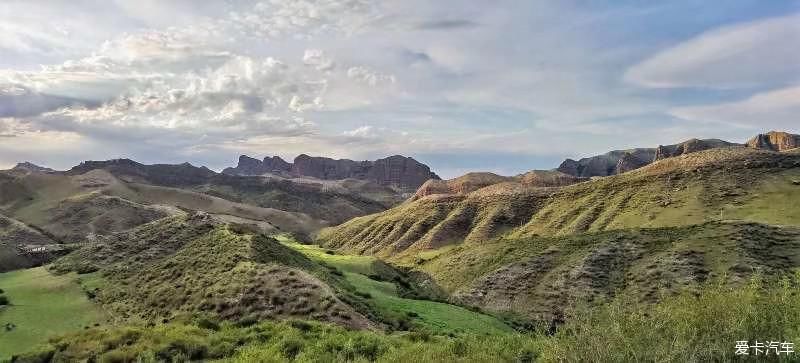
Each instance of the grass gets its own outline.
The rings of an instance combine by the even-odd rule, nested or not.
[[[740,360],[757,361],[769,358],[773,361],[797,361],[797,355],[776,357],[754,356],[743,358],[735,355],[736,341],[774,341],[800,344],[800,278],[790,276],[768,282],[756,277],[740,288],[732,289],[718,282],[707,282],[699,294],[685,293],[669,297],[655,305],[625,298],[596,307],[580,306],[571,312],[568,321],[553,334],[536,331],[524,334],[503,334],[487,336],[463,335],[453,337],[420,333],[399,333],[387,334],[371,331],[354,331],[328,324],[301,321],[263,322],[247,326],[203,321],[174,322],[149,328],[134,326],[100,329],[94,328],[51,340],[49,344],[18,358],[20,362],[70,361],[127,362],[185,361],[217,360],[221,362],[427,362],[721,362]]]
[[[0,287],[11,302],[10,306],[0,308],[0,359],[9,357],[13,354],[26,351],[41,343],[45,343],[49,337],[81,329],[105,321],[106,315],[88,299],[76,282],[75,274],[57,276],[49,273],[42,267],[0,274]],[[13,324],[15,328],[7,332],[2,326]]]
[[[635,171],[546,191],[534,188],[503,189],[498,186],[496,192],[486,189],[465,195],[455,195],[424,198],[405,203],[382,213],[356,218],[338,226],[322,230],[318,237],[324,246],[358,253],[394,258],[398,255],[417,256],[421,252],[447,245],[484,241],[499,237],[558,236],[613,230],[685,226],[723,219],[732,219],[770,224],[796,226],[800,224],[800,212],[794,207],[800,200],[800,187],[791,182],[800,178],[798,154],[771,153],[745,149],[732,148],[710,150],[689,154],[684,157],[666,159]]]
[[[800,179],[800,171],[794,170],[772,175],[765,175],[759,184],[758,193],[740,203],[728,205],[722,214],[725,219],[736,219],[751,220],[782,225],[797,225],[800,220],[800,208],[796,208],[800,201],[800,186],[792,184],[794,180]]]
[[[369,301],[386,314],[405,316],[411,318],[412,322],[427,331],[442,334],[454,333],[491,334],[509,333],[513,331],[510,327],[497,318],[469,310],[465,308],[445,303],[433,301],[412,299],[399,296],[398,288],[394,282],[376,281],[374,277],[380,273],[376,267],[379,263],[376,258],[368,256],[330,254],[330,250],[325,249],[318,246],[301,244],[292,241],[284,236],[278,237],[284,244],[301,252],[310,258],[343,271],[346,281],[353,285],[360,294],[369,296]]]

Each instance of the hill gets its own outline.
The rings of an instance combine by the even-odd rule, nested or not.
[[[95,242],[56,261],[51,268],[58,273],[77,272],[89,277],[85,287],[90,295],[120,322],[159,322],[198,316],[241,323],[296,318],[324,321],[356,329],[418,329],[442,333],[469,330],[473,332],[508,332],[510,328],[495,318],[444,303],[419,299],[433,297],[438,289],[413,285],[418,279],[370,257],[336,255],[327,251],[300,244],[281,234],[281,242],[247,225],[234,223],[201,212],[190,215],[166,218],[123,232],[97,238]]]
[[[694,286],[712,277],[727,276],[731,284],[748,278],[755,270],[771,274],[788,273],[800,263],[795,253],[799,240],[800,215],[794,207],[800,200],[800,153],[757,150],[743,147],[726,147],[666,158],[630,172],[561,187],[546,188],[503,182],[462,194],[430,194],[381,213],[359,218],[321,232],[318,241],[327,247],[355,253],[376,255],[426,273],[451,294],[451,301],[497,312],[511,312],[555,322],[577,301],[606,301],[622,290],[653,301],[665,294]]]
[[[353,217],[385,210],[401,201],[401,195],[395,190],[372,183],[354,180],[350,181],[345,180],[333,182],[275,177],[229,175],[216,173],[204,167],[196,167],[187,163],[176,165],[165,164],[145,165],[126,159],[103,161],[86,161],[66,172],[67,175],[77,176],[96,170],[106,171],[124,183],[182,189],[221,198],[233,202],[289,212],[306,214],[325,223],[337,224]]]
[[[346,284],[321,265],[261,234],[252,234],[247,227],[226,223],[202,212],[189,216],[167,218],[126,231],[99,238],[94,244],[83,248],[57,261],[52,268],[60,272],[94,272],[95,280],[91,294],[120,321],[143,319],[147,321],[168,320],[182,314],[203,313],[224,319],[236,321],[286,318],[295,316],[333,322],[356,328],[368,328],[376,325],[337,297],[347,293]]]
[[[763,223],[794,225],[800,224],[800,217],[791,206],[800,198],[793,181],[800,177],[800,159],[797,154],[762,151],[739,147],[708,150],[662,160],[635,171],[558,188],[540,188],[511,183],[496,184],[464,194],[434,194],[404,204],[382,213],[356,218],[339,226],[321,231],[320,238],[326,245],[362,253],[375,253],[381,255],[394,255],[409,249],[415,251],[436,248],[465,241],[480,241],[508,234],[516,236],[537,235],[565,235],[588,232],[630,228],[690,225],[721,218],[740,219]]]

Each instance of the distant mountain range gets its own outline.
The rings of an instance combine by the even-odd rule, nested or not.
[[[356,179],[373,181],[380,185],[396,187],[402,190],[411,192],[430,179],[440,179],[428,166],[417,161],[412,158],[396,155],[373,161],[356,161],[345,159],[334,159],[323,157],[314,157],[302,154],[295,158],[293,163],[286,162],[278,156],[268,157],[260,160],[244,155],[240,156],[237,167],[223,169],[222,174],[253,176],[269,174],[291,177],[311,177],[324,180]]]
[[[772,131],[765,134],[760,134],[750,139],[744,144],[733,143],[716,139],[691,139],[678,144],[670,145],[661,145],[656,148],[638,148],[626,150],[616,150],[600,155],[584,158],[578,160],[568,159],[561,163],[557,170],[570,175],[581,177],[591,177],[615,175],[643,167],[659,160],[699,151],[722,147],[741,146],[747,146],[752,148],[776,151],[783,151],[800,147],[800,136],[783,132]]]

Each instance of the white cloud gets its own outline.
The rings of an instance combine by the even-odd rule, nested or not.
[[[800,81],[800,14],[785,16],[729,26],[709,31],[665,50],[629,69],[624,77],[627,81],[649,87],[697,87],[725,89],[743,87],[751,87],[767,84],[789,84]]]
[[[311,66],[320,71],[328,71],[333,70],[335,66],[335,62],[330,58],[326,55],[324,51],[317,49],[307,49],[304,53],[303,59],[303,63],[309,66]]]
[[[345,136],[356,137],[373,137],[376,135],[373,131],[373,127],[369,125],[365,125],[355,129],[343,132],[342,134]]]
[[[362,66],[348,67],[347,74],[348,77],[357,81],[362,82],[374,87],[384,84],[392,84],[396,82],[396,79],[394,75],[382,73]]]
[[[676,108],[669,112],[676,117],[688,120],[704,122],[714,122],[758,129],[770,128],[797,130],[800,123],[800,85],[756,94],[744,100],[719,104]]]

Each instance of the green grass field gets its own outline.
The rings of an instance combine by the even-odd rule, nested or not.
[[[510,327],[495,317],[475,312],[458,306],[434,301],[409,299],[398,296],[397,288],[394,283],[375,280],[367,276],[376,274],[375,266],[376,258],[368,256],[329,254],[327,250],[317,246],[299,244],[285,237],[278,237],[281,242],[315,260],[337,268],[343,272],[348,282],[354,286],[360,293],[369,294],[370,300],[382,311],[389,314],[411,316],[413,321],[431,332],[444,334],[451,333],[492,334],[504,333],[513,331]]]
[[[4,290],[12,305],[4,308],[0,308],[0,359],[6,359],[15,354],[31,350],[35,346],[46,342],[50,337],[82,329],[105,321],[106,317],[101,309],[89,301],[77,283],[75,274],[56,276],[39,267],[0,274],[0,288]],[[8,332],[4,327],[8,323],[15,324],[15,328]]]

